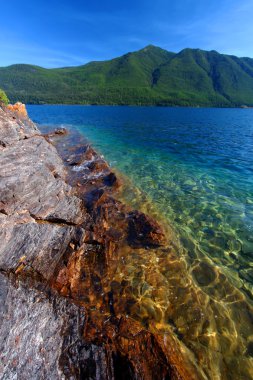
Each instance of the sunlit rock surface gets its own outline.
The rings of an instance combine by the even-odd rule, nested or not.
[[[14,104],[15,105],[9,104],[7,107],[7,109],[17,114],[18,118],[23,118],[27,119],[28,117],[27,111],[25,105],[20,102],[18,102]]]
[[[147,253],[155,247],[163,247],[166,237],[158,223],[140,212],[130,210],[112,196],[120,184],[104,160],[90,146],[75,146],[72,150],[59,142],[65,133],[59,133],[43,136],[32,122],[28,119],[23,105],[16,105],[7,109],[0,109],[0,242],[0,379],[167,379],[197,379],[203,377],[186,351],[182,350],[173,334],[156,334],[148,326],[149,316],[153,314],[153,319],[159,321],[159,311],[151,301],[144,301],[148,316],[142,320],[138,304],[132,293],[131,286],[126,280],[112,281],[110,272],[121,259],[119,253],[143,249]],[[59,146],[60,156],[54,145]]]

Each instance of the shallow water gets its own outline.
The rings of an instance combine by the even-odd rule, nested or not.
[[[63,125],[78,129],[103,154],[110,164],[127,177],[123,198],[133,206],[155,214],[172,228],[170,247],[146,253],[141,251],[134,253],[122,251],[122,266],[115,266],[113,279],[117,284],[122,277],[130,283],[139,307],[129,311],[135,318],[153,323],[155,328],[164,332],[167,328],[172,329],[188,350],[193,352],[197,362],[203,370],[203,377],[214,379],[253,379],[253,319],[252,315],[253,271],[253,111],[249,109],[210,109],[123,107],[41,106],[28,106],[30,118],[40,124]]]

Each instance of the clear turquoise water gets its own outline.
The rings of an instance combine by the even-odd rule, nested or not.
[[[56,125],[65,125],[78,128],[106,158],[111,164],[131,179],[134,184],[152,200],[159,211],[173,227],[183,244],[188,250],[189,260],[207,254],[215,264],[222,267],[239,287],[252,294],[253,272],[253,109],[212,109],[133,107],[96,107],[74,106],[28,106],[29,116],[39,124]]]
[[[139,301],[138,317],[149,315],[156,323],[155,328],[160,331],[175,331],[186,352],[191,352],[205,380],[253,379],[253,309],[252,305],[253,283],[253,109],[210,109],[131,107],[39,106],[28,106],[29,116],[45,130],[60,126],[77,129],[103,154],[110,164],[127,177],[132,184],[124,195],[126,199],[132,206],[141,207],[145,201],[147,210],[151,203],[154,211],[174,230],[177,251],[175,255],[165,249],[155,251],[121,252],[122,259],[117,262],[111,280],[121,281],[122,275],[131,281]]]

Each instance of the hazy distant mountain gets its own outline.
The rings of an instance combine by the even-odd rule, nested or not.
[[[185,49],[177,54],[149,45],[143,49],[108,61],[92,62],[82,66],[53,69],[47,69],[37,66],[21,64],[14,65],[0,69],[0,87],[5,90],[10,100],[14,102],[18,100],[28,103],[105,104],[170,105],[215,106],[239,106],[244,105],[253,106],[253,59],[247,58],[239,58],[232,56],[220,54],[215,51],[209,52],[197,49]]]

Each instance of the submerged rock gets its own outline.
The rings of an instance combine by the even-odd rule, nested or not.
[[[0,148],[1,152],[0,175],[0,240],[0,371],[2,379],[124,379],[189,379],[202,378],[194,373],[194,367],[179,348],[173,336],[166,335],[166,341],[145,328],[140,321],[131,319],[126,315],[127,307],[133,308],[136,302],[131,295],[127,281],[110,283],[110,267],[112,262],[117,262],[117,251],[125,247],[140,248],[162,245],[165,237],[159,225],[149,217],[137,211],[132,211],[112,196],[120,184],[105,161],[89,145],[61,151],[61,138],[68,138],[56,132],[54,146],[27,117],[23,107],[15,105],[8,110],[0,109]],[[145,306],[157,313],[154,305],[149,305],[147,300]]]

